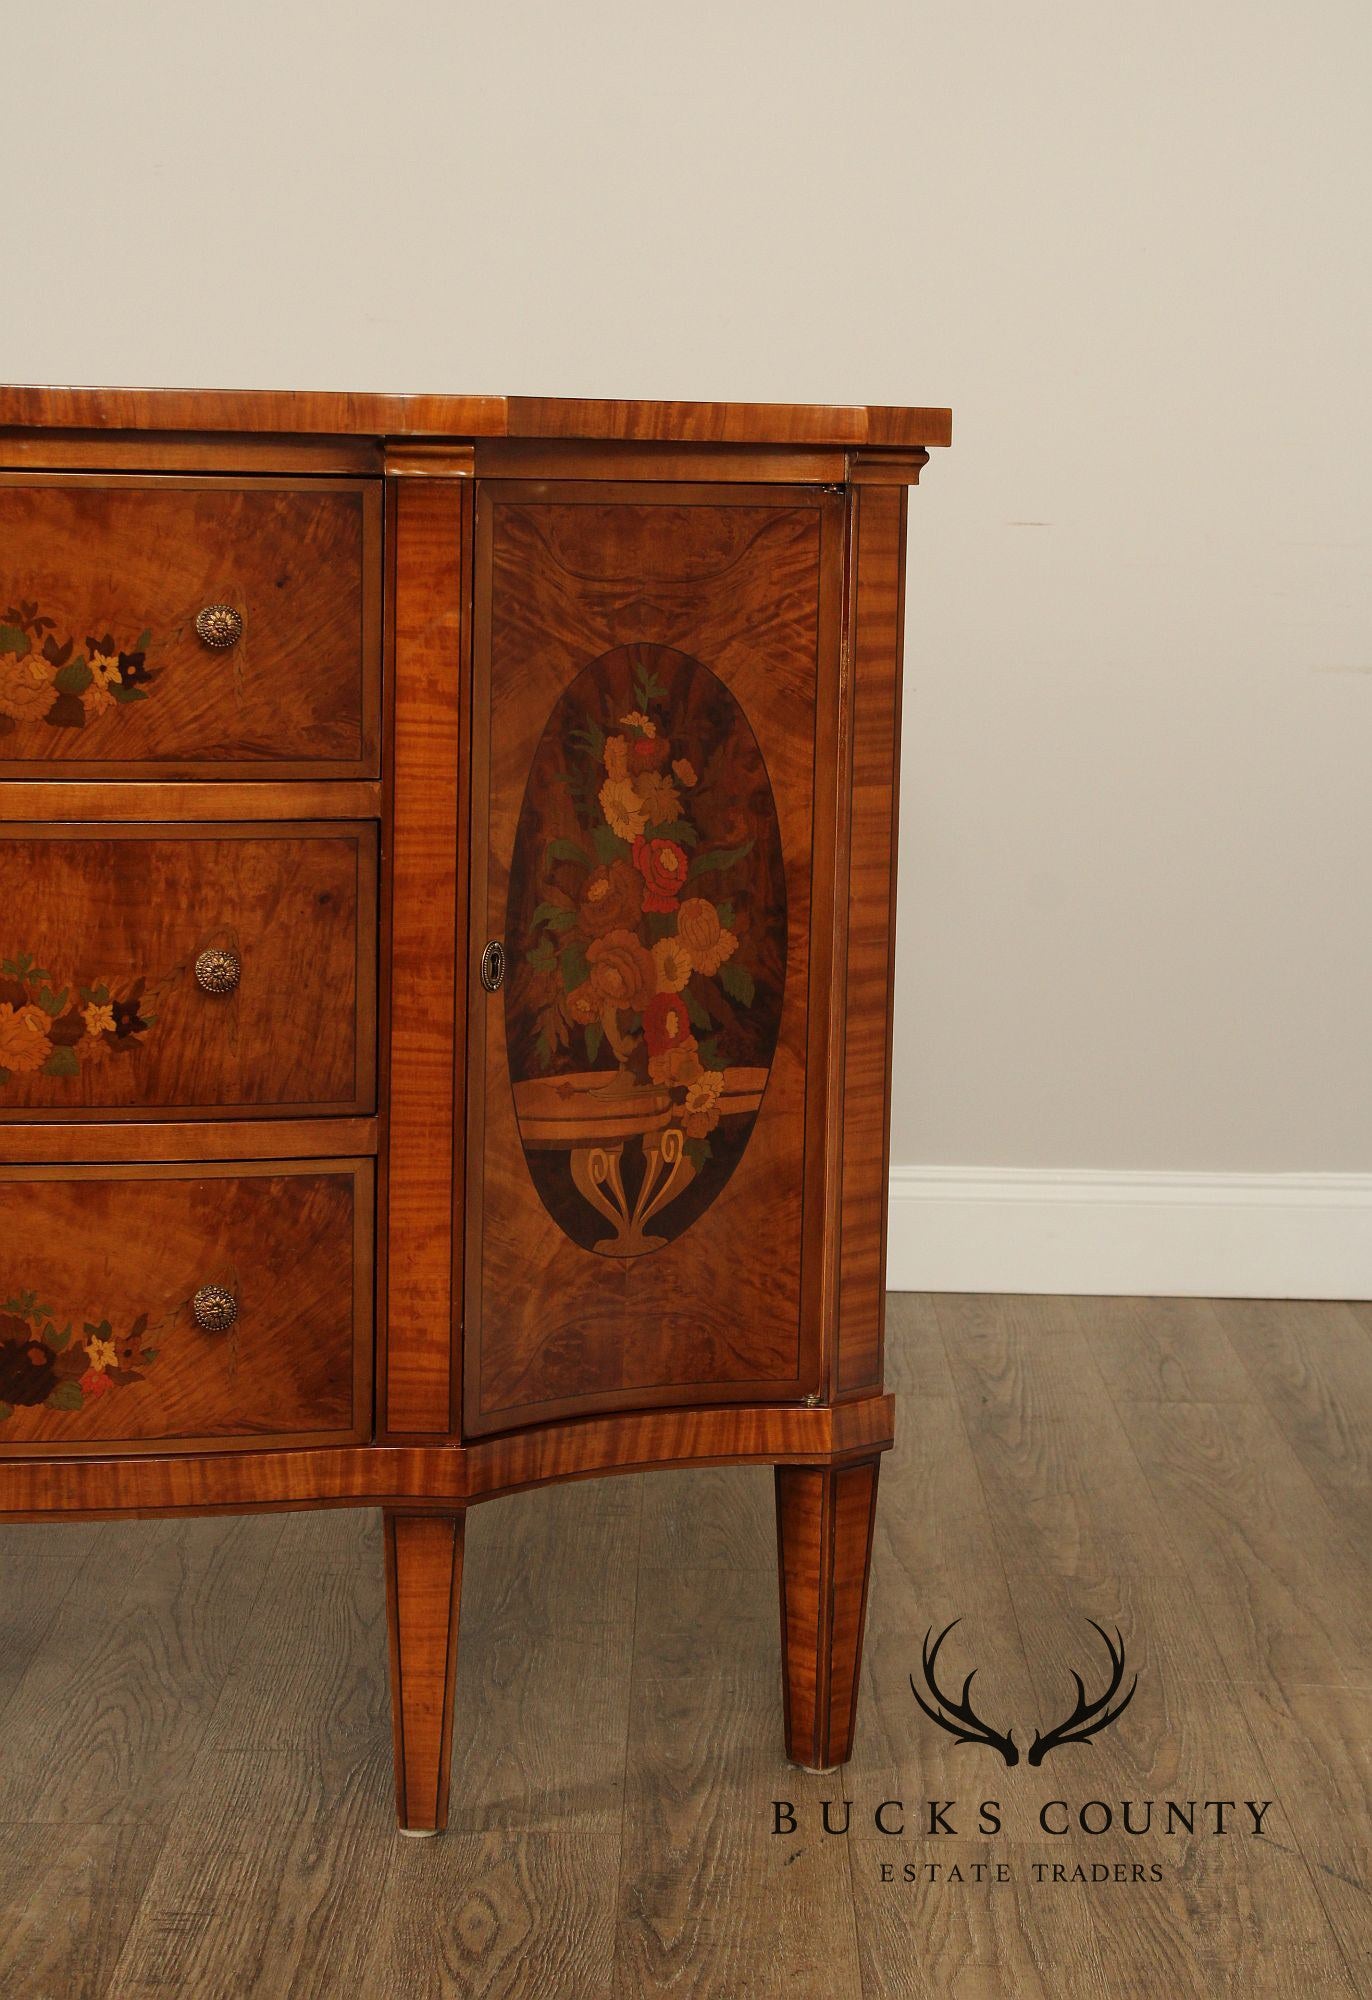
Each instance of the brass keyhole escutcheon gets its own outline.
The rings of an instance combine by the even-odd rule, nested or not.
[[[506,964],[506,956],[503,944],[499,939],[492,939],[485,945],[480,962],[480,975],[483,986],[488,992],[495,993],[503,983]]]

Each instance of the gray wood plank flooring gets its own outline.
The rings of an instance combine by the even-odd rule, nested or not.
[[[1372,1994],[1372,1308],[1339,1304],[938,1296],[892,1298],[888,1375],[900,1398],[899,1443],[883,1465],[857,1752],[840,1778],[791,1771],[780,1754],[774,1532],[769,1471],[716,1469],[576,1484],[476,1509],[469,1522],[450,1834],[423,1844],[393,1834],[380,1526],[373,1514],[0,1528],[0,1993],[10,2000],[131,2000],[142,1995],[590,2000],[662,1994],[713,2000],[993,2000]],[[1087,1619],[1123,1631],[1138,1691],[1119,1725],[1032,1768],[956,1742],[919,1716],[908,1687],[926,1629],[956,1620],[947,1683],[977,1666],[976,1703],[1021,1744],[1071,1705],[1073,1667],[1093,1685],[1104,1655]],[[1119,1801],[1273,1799],[1261,1837],[1120,1833]],[[1108,1834],[1048,1836],[1036,1821],[1045,1799],[1115,1802]],[[823,1800],[853,1802],[846,1835],[821,1830]],[[872,1809],[903,1799],[904,1837],[878,1832]],[[954,1834],[929,1834],[926,1800],[953,1801]],[[1105,1866],[1108,1881],[1052,1880],[1051,1864]],[[772,1833],[774,1799],[796,1806],[796,1835]],[[978,1803],[999,1800],[1000,1831],[978,1825]],[[1133,1880],[1136,1862],[1160,1863],[1160,1880]]]

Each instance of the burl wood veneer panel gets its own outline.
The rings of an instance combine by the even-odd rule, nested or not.
[[[372,775],[378,767],[381,497],[379,481],[194,478],[6,473],[0,476],[0,776],[189,775]],[[214,604],[228,605],[243,621],[237,643],[215,651],[196,634],[196,615]]]
[[[232,827],[0,827],[0,1158],[4,1157],[3,1123],[12,1120],[168,1116],[372,1110],[375,1102],[374,1039],[376,829],[370,824],[293,824]],[[203,991],[194,971],[199,954],[217,948],[231,951],[242,968],[235,991]]]
[[[105,1449],[112,1443],[160,1448],[177,1444],[360,1439],[369,1433],[371,1164],[335,1161],[250,1167],[0,1168],[0,1452]],[[237,1303],[237,1318],[225,1332],[203,1332],[191,1309],[195,1293],[208,1285],[225,1288]]]

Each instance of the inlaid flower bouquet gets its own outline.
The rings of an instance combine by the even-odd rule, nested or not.
[[[756,1115],[778,1026],[785,948],[784,890],[774,807],[756,741],[726,687],[702,665],[666,649],[639,645],[579,677],[549,727],[531,773],[516,846],[508,942],[513,960],[507,1003],[511,1064],[526,1151],[542,1146],[573,1149],[572,1178],[581,1195],[617,1225],[616,1254],[660,1245],[639,1226],[716,1162],[721,1119]],[[643,1135],[644,1178],[622,1180],[623,1139]],[[715,1176],[722,1186],[747,1136],[742,1128]]]
[[[41,612],[37,601],[22,600],[0,615],[0,736],[14,732],[20,724],[40,721],[54,728],[82,728],[99,715],[120,705],[144,700],[159,671],[146,664],[152,633],[144,630],[128,649],[121,648],[111,633],[86,637],[83,648],[73,636],[59,637],[55,620]]]

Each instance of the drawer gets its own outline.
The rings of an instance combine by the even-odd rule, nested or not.
[[[372,1166],[368,1160],[257,1165],[0,1169],[0,1457],[10,1453],[235,1445],[359,1440],[369,1435],[372,1254]]]
[[[303,822],[277,825],[0,827],[0,1159],[4,1123],[17,1120],[366,1113],[375,1106],[376,827],[370,823]]]
[[[378,481],[26,475],[0,474],[0,775],[127,776],[373,775],[377,770],[381,573],[381,495]]]

